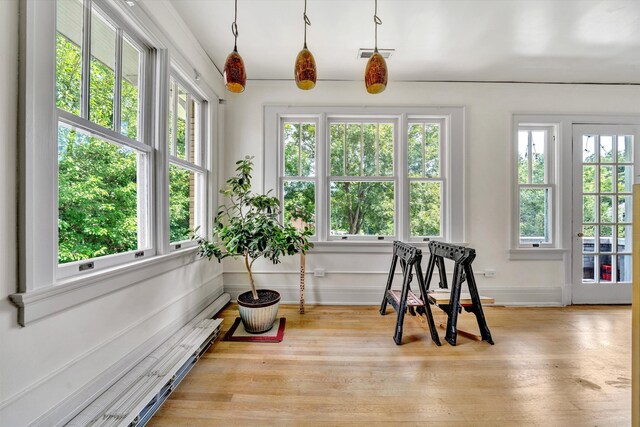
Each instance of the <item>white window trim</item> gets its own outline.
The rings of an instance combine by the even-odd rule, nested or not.
[[[263,191],[273,190],[280,197],[280,173],[282,166],[280,147],[281,122],[283,118],[315,118],[318,122],[316,152],[327,153],[326,138],[328,130],[328,117],[365,117],[388,118],[397,120],[396,136],[396,144],[394,148],[395,164],[398,168],[395,178],[396,182],[396,202],[406,213],[396,217],[396,240],[409,241],[408,215],[408,179],[406,179],[406,129],[411,119],[443,119],[447,126],[442,128],[448,136],[449,142],[441,153],[443,171],[451,171],[443,199],[447,203],[443,225],[445,229],[443,240],[454,243],[466,244],[465,147],[465,107],[323,107],[266,105],[264,109],[263,168]],[[316,225],[319,237],[314,251],[330,251],[341,252],[346,247],[365,252],[378,248],[391,248],[390,239],[379,241],[375,238],[339,240],[325,240],[324,236],[328,236],[328,202],[317,196],[316,212],[320,213]],[[317,162],[318,187],[317,194],[324,194],[328,179],[325,173],[328,167],[329,156],[325,155],[325,162]]]
[[[151,83],[142,101],[153,107],[145,111],[153,116],[138,130],[144,135],[155,158],[150,164],[153,178],[149,190],[156,195],[151,207],[153,218],[150,232],[156,247],[156,254],[124,264],[115,265],[66,279],[56,278],[57,261],[52,254],[57,253],[57,162],[57,144],[41,144],[57,136],[57,115],[55,101],[56,1],[21,0],[20,5],[20,48],[19,159],[20,166],[19,213],[19,277],[18,292],[9,296],[18,309],[18,323],[23,326],[91,300],[195,261],[195,247],[171,252],[168,241],[168,158],[164,147],[167,131],[166,120],[156,120],[168,114],[167,104],[169,73],[169,54],[181,70],[194,70],[172,41],[141,8],[129,8],[121,1],[92,0],[117,20],[135,41],[152,47],[150,64],[146,68],[145,80]],[[218,96],[203,82],[198,82],[196,91],[209,101],[206,122],[207,154],[203,166],[210,170],[218,161],[217,145],[218,135]],[[216,201],[217,175],[208,172],[206,201]],[[206,221],[209,227],[211,218]]]

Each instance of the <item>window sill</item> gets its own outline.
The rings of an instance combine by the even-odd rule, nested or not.
[[[18,307],[18,323],[22,326],[69,309],[75,306],[150,278],[197,261],[196,248],[192,247],[167,254],[103,270],[82,276],[62,280],[47,287],[24,293],[16,293],[9,296],[12,303]]]
[[[562,261],[565,255],[568,251],[567,249],[549,248],[520,248],[509,250],[509,260],[519,260]]]
[[[392,253],[393,249],[393,240],[383,241],[366,241],[360,240],[344,241],[340,240],[338,241],[313,241],[314,247],[307,252],[312,253]],[[429,242],[419,241],[421,242],[408,242],[409,244],[422,250],[424,256],[428,257],[429,253],[428,246]],[[468,246],[468,243],[454,243],[463,246]]]

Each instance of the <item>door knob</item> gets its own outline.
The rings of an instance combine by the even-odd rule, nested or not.
[[[580,232],[578,233],[577,234],[578,237],[583,237],[584,235],[584,233]]]

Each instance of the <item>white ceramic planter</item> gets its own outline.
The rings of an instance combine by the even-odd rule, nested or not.
[[[238,297],[238,307],[241,319],[246,331],[250,333],[262,333],[271,329],[277,317],[280,299],[280,295],[275,291],[270,290],[268,291],[278,294],[277,299],[269,302],[253,304],[241,301],[241,296],[247,294],[251,295],[250,291],[245,293]],[[261,292],[267,290],[257,290],[259,296]]]

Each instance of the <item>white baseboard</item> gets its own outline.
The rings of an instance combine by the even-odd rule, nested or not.
[[[362,281],[351,276],[351,284],[345,283],[305,283],[305,302],[309,304],[330,305],[379,305],[382,300],[385,285],[385,281],[376,280],[376,285],[364,284],[354,284],[353,281]],[[495,298],[495,305],[516,306],[562,306],[562,287],[499,286],[478,286],[481,294]],[[287,304],[299,304],[299,284],[295,284],[290,280],[278,280],[280,275],[257,275],[258,288],[268,288],[278,291],[281,295],[281,302]],[[247,284],[237,282],[243,280],[236,273],[224,273],[224,288],[234,301],[238,295],[250,289]],[[466,285],[462,285],[464,290]]]
[[[111,385],[176,331],[197,316],[204,316],[220,310],[230,300],[229,295],[223,293],[222,284],[222,275],[218,274],[207,283],[170,303],[178,303],[193,292],[206,288],[212,289],[209,294],[193,307],[132,350],[124,357],[107,369],[31,423],[32,426],[55,426],[62,425],[67,422],[83,408]],[[144,328],[148,326],[145,322],[153,320],[154,312],[141,321],[96,348],[90,350],[82,355],[81,359],[74,359],[61,368],[44,379],[23,390],[17,398],[5,403],[1,411],[3,420],[12,420],[18,413],[29,409],[28,402],[40,395],[50,395],[59,391],[71,369],[89,363],[97,352],[109,351],[111,345],[118,346],[118,338],[138,327]]]

